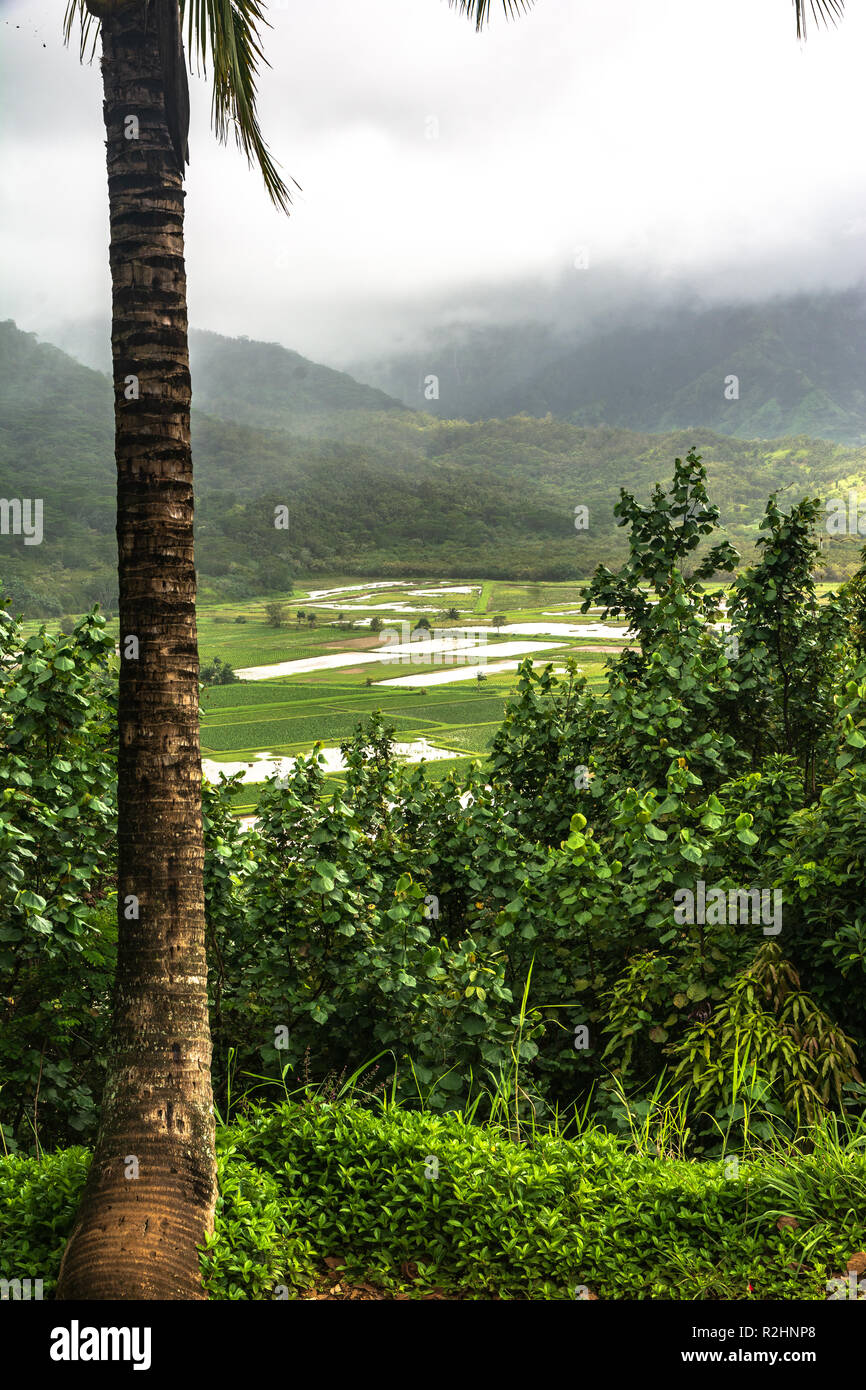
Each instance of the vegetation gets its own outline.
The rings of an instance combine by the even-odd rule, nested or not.
[[[603,1297],[743,1297],[816,1298],[863,1240],[864,962],[866,660],[861,580],[817,603],[813,574],[815,505],[807,500],[784,512],[774,496],[766,507],[755,564],[742,571],[718,528],[701,461],[691,454],[645,508],[625,492],[617,509],[629,535],[625,565],[595,574],[584,600],[634,621],[640,646],[608,656],[606,687],[524,663],[485,762],[442,776],[394,761],[389,728],[375,712],[342,740],[346,768],[339,786],[327,785],[315,752],[262,789],[256,824],[243,831],[232,811],[237,780],[205,788],[206,900],[215,1091],[221,1115],[222,1208],[204,1263],[211,1289],[228,1297],[269,1297],[306,1288],[325,1255],[344,1255],[348,1274],[394,1288],[461,1290],[465,1296],[573,1297],[577,1284]],[[78,1145],[92,1141],[108,1026],[108,985],[114,966],[111,642],[97,613],[66,635],[23,634],[18,619],[3,618],[4,891],[0,897],[0,995],[5,999],[3,1116],[5,1201],[26,1216],[53,1269],[87,1161]],[[91,847],[71,871],[60,841],[72,816]],[[706,572],[733,571],[723,593],[689,563],[702,537],[709,545]],[[473,1191],[474,1236],[458,1240],[450,1217]],[[383,1227],[366,1195],[388,1190],[394,1226]],[[61,1171],[56,1221],[29,1194],[49,1189]],[[605,1256],[613,1211],[631,1256]],[[678,906],[702,885],[707,910],[684,916]],[[270,686],[239,689],[253,715]],[[576,1173],[584,1174],[580,1212],[569,1208]],[[340,1144],[339,1177],[323,1178],[328,1158]],[[349,1094],[327,1078],[365,1075]],[[447,706],[426,695],[417,707],[442,715]],[[57,729],[75,755],[57,760]],[[732,629],[715,628],[724,599]],[[432,1157],[444,1182],[423,1177]]]
[[[675,1131],[660,1161],[653,1128],[634,1115],[634,1134],[624,1138],[588,1125],[571,1137],[538,1129],[517,1138],[505,1122],[481,1124],[466,1115],[407,1110],[383,1100],[374,1107],[332,1082],[330,1095],[310,1086],[283,1104],[251,1107],[218,1132],[220,1194],[214,1232],[201,1256],[205,1285],[212,1299],[297,1299],[325,1275],[384,1291],[384,1296],[536,1299],[819,1300],[827,1297],[828,1280],[843,1282],[849,1255],[862,1244],[863,1136],[827,1121],[812,1131],[805,1151],[778,1144],[738,1162],[722,1159],[696,1165],[677,1156]],[[63,1247],[90,1157],[76,1146],[38,1159],[0,1156],[0,1266],[13,1278],[44,1270],[46,1298],[52,1296]]]
[[[286,626],[289,620],[289,607],[287,603],[277,601],[273,601],[265,604],[265,611],[268,623],[272,626],[277,628]],[[299,611],[296,616],[299,622],[304,615]]]
[[[204,686],[217,686],[235,683],[239,679],[228,662],[223,661],[218,657],[214,657],[212,661],[201,667],[200,672],[200,680]]]
[[[599,563],[619,563],[626,553],[612,514],[621,484],[640,494],[648,491],[669,459],[694,447],[701,453],[725,531],[747,562],[752,558],[764,501],[771,491],[847,499],[849,488],[866,489],[862,450],[805,437],[742,441],[700,428],[660,435],[525,416],[476,422],[443,421],[412,411],[370,410],[330,411],[316,436],[257,428],[243,417],[243,397],[229,393],[222,402],[223,420],[192,410],[191,427],[197,473],[196,558],[201,599],[227,602],[269,596],[282,603],[304,577],[338,573],[375,577],[461,574],[471,579],[561,580],[588,577]],[[44,504],[44,532],[51,537],[51,564],[46,564],[44,549],[3,538],[0,572],[14,608],[36,618],[59,616],[100,603],[105,612],[116,611],[111,385],[105,378],[8,323],[0,325],[0,398],[5,426],[0,439],[0,496],[17,496],[22,472]],[[850,577],[857,565],[848,538],[822,535],[821,571],[830,581]],[[273,390],[292,393],[278,360],[271,360]],[[292,498],[288,529],[276,529],[274,508]],[[589,508],[589,528],[575,532],[575,505]]]

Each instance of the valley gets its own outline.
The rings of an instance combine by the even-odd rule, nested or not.
[[[528,654],[539,667],[549,662],[564,675],[572,662],[594,686],[603,683],[605,655],[626,646],[623,624],[601,624],[593,614],[559,621],[550,612],[578,607],[578,585],[496,583],[374,581],[363,587],[339,575],[296,591],[285,601],[292,617],[285,628],[268,628],[262,606],[202,606],[199,617],[202,663],[219,656],[243,678],[234,684],[207,687],[202,694],[202,744],[205,775],[214,781],[242,770],[244,783],[232,798],[238,813],[253,810],[265,771],[279,773],[290,758],[307,755],[321,742],[328,781],[340,781],[339,744],[377,709],[394,728],[398,758],[430,762],[429,775],[438,778],[466,768],[472,757],[485,757],[502,720],[505,703],[516,685],[519,661]],[[434,632],[447,629],[455,638],[382,645],[389,630],[401,637],[400,625],[413,626],[425,616]],[[456,623],[434,604],[440,594],[445,612],[458,600],[462,610]],[[298,610],[318,615],[315,630],[298,623]],[[336,628],[334,608],[351,615],[353,627]],[[358,637],[377,616],[383,631]],[[515,629],[538,639],[513,641]],[[507,617],[497,632],[492,618]]]

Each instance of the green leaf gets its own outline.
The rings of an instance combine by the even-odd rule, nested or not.
[[[46,906],[46,899],[40,895],[29,890],[21,890],[16,896],[16,902],[20,905],[33,909],[37,912],[43,911]]]

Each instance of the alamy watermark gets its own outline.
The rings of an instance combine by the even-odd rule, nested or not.
[[[837,1276],[828,1280],[825,1286],[829,1296],[829,1300],[866,1300],[866,1277],[859,1279],[855,1270],[849,1270],[846,1276]]]
[[[61,1362],[76,1361],[131,1362],[134,1371],[147,1370],[151,1367],[152,1328],[148,1327],[131,1326],[81,1326],[78,1319],[72,1319],[69,1326],[58,1326],[52,1329],[49,1356],[52,1361]]]
[[[826,503],[826,531],[830,536],[847,535],[866,535],[866,501],[861,503],[856,489],[849,489],[847,500],[839,498],[828,499]]]
[[[763,935],[768,936],[779,935],[782,923],[782,892],[778,889],[772,890],[755,887],[725,890],[717,887],[707,889],[706,882],[699,880],[694,890],[683,888],[674,891],[674,919],[677,924],[738,925],[763,925]],[[772,891],[772,910],[770,903]]]
[[[43,499],[38,499],[0,498],[0,535],[24,536],[24,545],[37,545],[43,542]]]
[[[0,1300],[27,1301],[31,1300],[39,1301],[43,1300],[43,1278],[32,1279],[28,1277],[23,1279],[17,1278],[12,1279],[0,1278]]]
[[[395,628],[383,629],[380,634],[380,640],[387,650],[380,657],[385,664],[484,665],[487,660],[487,635],[485,631],[473,633],[457,628],[417,628],[412,632],[407,621],[400,623],[401,632]]]

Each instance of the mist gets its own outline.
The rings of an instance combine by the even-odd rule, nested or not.
[[[270,5],[260,103],[262,126],[284,173],[301,184],[288,218],[275,210],[239,152],[218,146],[209,128],[209,86],[193,76],[187,217],[190,319],[196,327],[279,342],[334,366],[416,346],[441,325],[536,320],[575,335],[606,319],[651,312],[659,305],[731,302],[855,285],[863,275],[866,179],[860,108],[866,15],[852,5],[840,29],[815,29],[806,44],[796,42],[789,0],[734,0],[723,10],[689,0],[543,1],[513,23],[498,12],[482,36],[440,0],[335,0],[327,6]],[[51,0],[14,0],[2,8],[2,75],[10,113],[0,134],[4,213],[0,244],[2,312],[27,329],[62,342],[80,321],[107,320],[110,303],[100,72],[61,44],[62,10]]]

